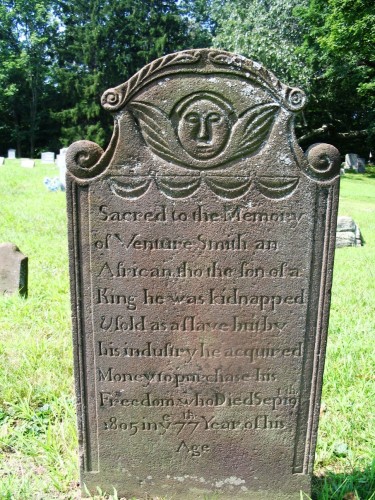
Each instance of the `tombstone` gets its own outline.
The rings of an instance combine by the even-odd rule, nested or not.
[[[65,182],[66,174],[66,152],[68,148],[62,148],[61,150],[60,148],[60,152],[61,153],[56,156],[56,163],[59,169],[59,178],[61,186],[65,189],[66,181]]]
[[[346,168],[349,169],[351,169],[357,171],[358,169],[358,155],[356,154],[346,154],[345,157]]]
[[[22,158],[21,161],[21,167],[28,168],[34,168],[35,164],[34,160],[25,158]]]
[[[365,166],[366,162],[364,158],[358,157],[358,164],[357,169],[358,173],[366,173],[366,169]]]
[[[9,149],[8,152],[8,159],[16,159],[16,150],[12,149]]]
[[[106,152],[90,141],[77,141],[67,151],[67,183],[72,312],[78,418],[80,435],[81,483],[91,492],[116,490],[119,497],[172,497],[176,499],[231,498],[242,499],[300,499],[300,490],[309,493],[317,433],[330,297],[341,158],[335,147],[325,144],[314,145],[305,156],[296,142],[292,124],[295,115],[306,106],[303,91],[286,86],[264,67],[240,56],[218,50],[202,49],[170,54],[147,65],[125,83],[102,94],[102,106],[115,117],[114,134]]]
[[[28,267],[28,258],[20,252],[17,246],[11,243],[0,243],[0,295],[11,295],[17,293],[23,296],[27,297]]]
[[[0,166],[3,166],[4,164],[4,160],[5,158],[4,157],[0,157]]]
[[[42,152],[41,155],[41,161],[43,164],[50,163],[54,163],[55,159],[55,154],[52,152]]]
[[[361,232],[359,227],[356,223],[351,217],[347,216],[339,216],[337,221],[336,238],[336,248],[355,246],[362,246],[363,242]]]

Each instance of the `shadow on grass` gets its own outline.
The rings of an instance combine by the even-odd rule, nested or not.
[[[312,486],[312,500],[375,500],[375,459],[374,462],[363,470],[353,469],[351,474],[340,473],[338,474],[329,472],[321,476],[314,476]]]
[[[342,176],[341,179],[349,179],[355,181],[364,181],[369,178],[375,178],[375,173],[363,173],[365,174],[358,173],[354,172],[356,171],[352,171],[348,170],[350,171],[346,171],[345,175]],[[350,174],[350,178],[349,176]]]

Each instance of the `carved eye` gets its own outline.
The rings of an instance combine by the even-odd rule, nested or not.
[[[194,113],[188,113],[184,118],[188,123],[195,124],[199,123],[199,118],[198,114]]]
[[[208,118],[208,121],[212,123],[216,123],[220,122],[222,117],[217,113],[210,113],[207,118]]]

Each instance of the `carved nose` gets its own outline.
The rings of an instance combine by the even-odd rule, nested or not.
[[[210,139],[209,128],[206,120],[205,119],[201,119],[199,123],[199,128],[198,132],[197,137],[200,141],[207,141]]]

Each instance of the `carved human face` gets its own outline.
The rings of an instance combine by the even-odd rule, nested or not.
[[[180,117],[178,125],[178,136],[181,143],[184,148],[191,156],[201,160],[204,160],[212,158],[221,152],[227,143],[230,133],[230,124],[227,111],[221,107],[218,103],[206,97],[203,97],[198,100],[192,101],[183,111]]]

